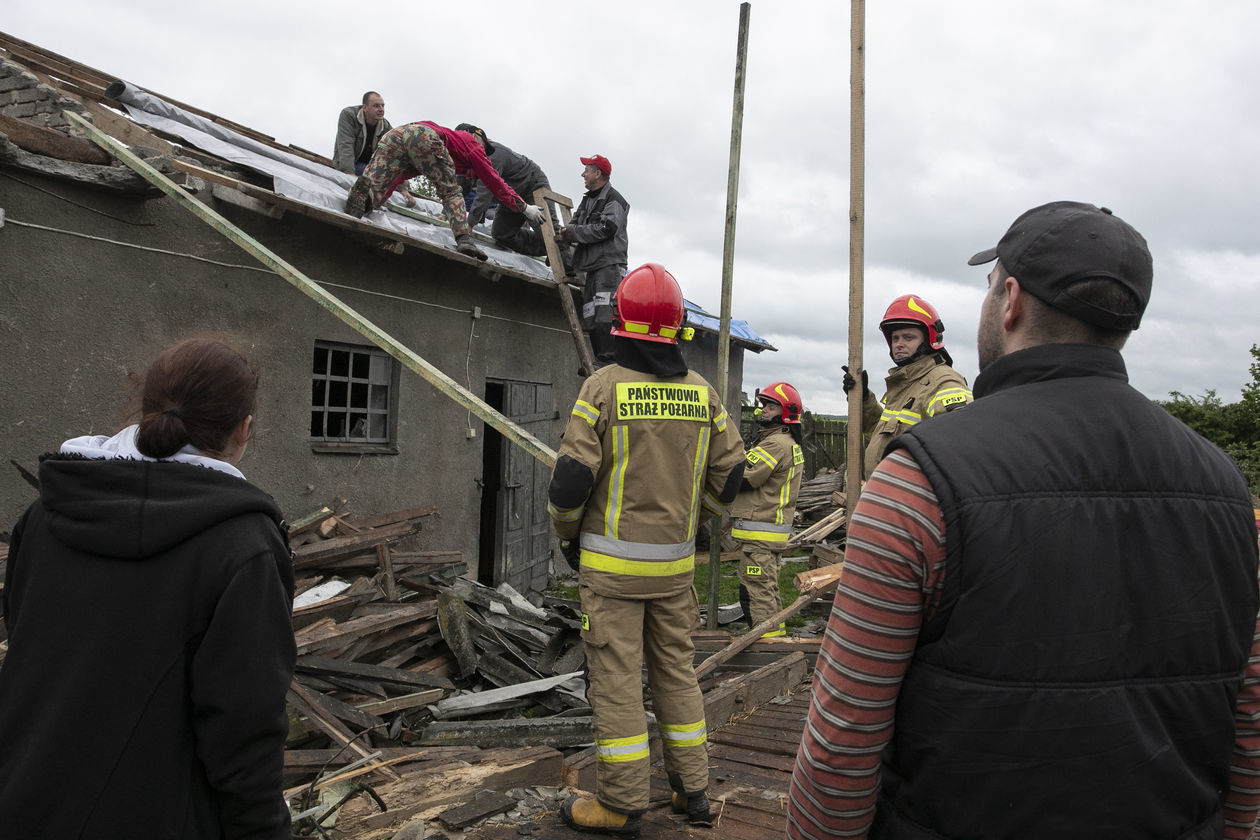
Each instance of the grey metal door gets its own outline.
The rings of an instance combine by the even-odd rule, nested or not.
[[[507,440],[502,438],[502,470],[497,508],[499,512],[497,543],[501,548],[496,559],[494,579],[496,584],[506,581],[520,592],[540,591],[547,586],[550,555],[550,521],[547,511],[547,490],[550,477],[550,468]],[[552,423],[556,417],[551,384],[504,381],[504,414],[543,441],[550,435]]]

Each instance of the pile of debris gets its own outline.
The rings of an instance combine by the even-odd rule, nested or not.
[[[424,507],[371,517],[341,517],[326,509],[301,519],[291,527],[298,595],[292,615],[298,654],[295,678],[289,693],[290,729],[285,758],[286,793],[295,813],[295,834],[318,834],[337,822],[339,834],[375,831],[442,804],[473,805],[473,792],[552,785],[559,779],[562,757],[556,748],[590,744],[590,720],[581,677],[584,658],[577,615],[561,600],[544,610],[505,585],[494,590],[459,576],[467,569],[459,551],[396,551],[393,544],[415,533],[436,508]],[[487,802],[482,797],[474,809],[482,816],[516,807],[519,800]]]
[[[799,529],[788,543],[789,549],[810,549],[810,569],[819,568],[842,562],[843,556],[841,548],[845,540],[847,520],[846,495],[844,491],[844,475],[842,471],[822,468],[814,478],[802,483],[797,500],[796,525]]]

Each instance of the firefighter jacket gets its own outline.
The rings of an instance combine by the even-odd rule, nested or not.
[[[790,538],[803,465],[803,452],[786,426],[776,425],[762,431],[746,454],[743,478],[746,485],[731,505],[732,536],[743,541],[761,544],[768,548],[781,548]]]
[[[862,417],[863,429],[871,434],[864,460],[864,475],[869,476],[881,459],[893,438],[907,431],[923,420],[970,403],[973,397],[965,378],[950,366],[941,352],[932,352],[903,367],[892,368],[886,378],[886,392],[882,407],[868,390],[864,399]]]
[[[696,532],[702,506],[721,513],[735,496],[743,470],[743,448],[736,424],[730,421],[716,390],[697,372],[662,378],[613,363],[598,370],[585,381],[571,413],[549,489],[549,512],[561,540],[580,538],[580,582],[600,595],[625,598],[646,598],[674,594],[692,586]]]

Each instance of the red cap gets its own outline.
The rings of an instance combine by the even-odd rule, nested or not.
[[[611,176],[611,164],[606,157],[597,154],[590,157],[580,157],[580,162],[586,165],[593,165],[600,170],[607,176]]]

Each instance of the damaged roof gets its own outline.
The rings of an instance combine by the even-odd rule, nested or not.
[[[405,247],[416,247],[476,266],[481,271],[549,286],[557,284],[551,269],[544,261],[499,247],[480,225],[476,232],[488,259],[484,264],[458,253],[440,204],[417,195],[417,208],[408,208],[396,194],[384,206],[357,220],[344,213],[345,196],[356,177],[336,170],[328,158],[295,146],[287,146],[257,131],[118,79],[0,32],[0,56],[28,69],[41,82],[85,106],[99,128],[130,144],[178,154],[189,149],[201,166],[176,156],[170,163],[177,170],[267,204],[308,215],[330,224],[385,239],[397,253]],[[777,349],[741,320],[731,319],[731,339],[754,352]],[[721,320],[693,303],[686,302],[687,324],[699,331],[717,334]]]

